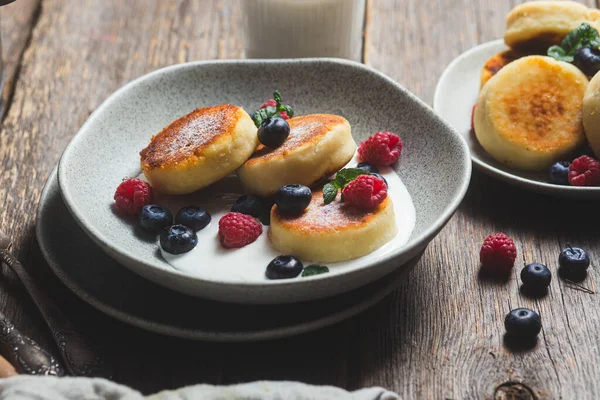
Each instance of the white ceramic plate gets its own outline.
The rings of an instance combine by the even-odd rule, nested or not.
[[[127,85],[112,95],[92,114],[64,152],[58,168],[59,183],[65,203],[79,224],[98,245],[121,264],[157,283],[181,292],[220,301],[263,304],[299,302],[332,296],[365,285],[391,272],[418,254],[440,230],[452,215],[467,189],[471,170],[467,145],[461,137],[421,101],[384,75],[361,64],[331,59],[305,59],[301,60],[255,60],[199,62],[172,66],[151,73]],[[237,104],[254,111],[276,88],[281,91],[285,100],[293,105],[298,115],[320,112],[343,115],[351,122],[353,135],[358,143],[380,129],[399,133],[405,144],[401,160],[394,168],[412,196],[416,212],[416,223],[410,239],[404,246],[391,248],[379,257],[368,257],[341,268],[330,266],[331,273],[290,280],[246,280],[235,274],[191,274],[175,269],[162,258],[155,240],[134,234],[134,222],[123,219],[113,209],[113,193],[122,178],[139,175],[139,151],[147,145],[152,135],[173,120],[198,107],[224,103]],[[198,267],[219,272],[220,261]],[[202,192],[209,197],[216,194],[211,186]]]
[[[481,146],[471,131],[471,120],[472,108],[478,97],[480,85],[480,75],[484,64],[491,56],[508,49],[503,40],[495,40],[475,47],[462,54],[450,63],[439,79],[434,96],[434,110],[457,130],[465,139],[469,146],[473,163],[480,170],[494,177],[523,188],[551,195],[578,198],[600,198],[600,187],[578,187],[556,185],[548,182],[547,173],[530,173],[509,168],[494,160]]]
[[[311,331],[336,323],[359,313],[375,304],[396,289],[402,279],[417,263],[420,255],[381,279],[357,289],[331,298],[326,302],[319,301],[282,305],[242,305],[216,302],[182,294],[155,284],[124,268],[102,251],[81,229],[71,216],[61,198],[55,171],[49,178],[42,194],[38,208],[36,234],[41,251],[52,270],[65,285],[83,300],[102,312],[133,326],[166,335],[190,339],[226,342],[241,342],[279,338]]]

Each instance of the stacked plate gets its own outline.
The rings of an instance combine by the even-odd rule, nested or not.
[[[300,333],[334,323],[366,309],[396,288],[400,280],[417,262],[427,245],[450,218],[466,192],[471,172],[469,153],[465,140],[414,96],[382,74],[361,64],[331,59],[306,59],[300,60],[201,62],[178,65],[156,71],[127,85],[108,98],[90,117],[66,149],[55,172],[48,181],[39,206],[37,232],[40,247],[54,272],[72,290],[84,300],[109,315],[142,328],[166,334],[196,339],[229,341],[265,339]],[[389,246],[375,257],[363,257],[350,264],[330,265],[330,273],[310,277],[271,281],[262,276],[251,278],[242,273],[244,265],[233,265],[232,274],[224,273],[219,264],[197,266],[203,273],[173,268],[161,255],[156,239],[137,234],[130,221],[123,219],[113,209],[113,193],[122,178],[139,176],[139,151],[146,146],[151,136],[173,120],[199,107],[227,103],[241,105],[250,110],[255,109],[278,88],[292,104],[298,114],[327,113],[342,115],[350,121],[353,135],[358,143],[380,129],[399,133],[405,143],[402,158],[395,168],[411,196],[416,212],[415,226],[407,243],[400,246]],[[205,196],[216,195],[210,187],[203,190]]]

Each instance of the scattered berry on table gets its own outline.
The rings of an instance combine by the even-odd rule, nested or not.
[[[114,198],[117,208],[131,215],[135,215],[146,205],[151,204],[153,197],[152,189],[148,183],[136,178],[131,178],[126,180],[125,180],[118,186],[114,195]]]
[[[523,283],[526,286],[533,289],[540,290],[547,288],[550,284],[552,275],[548,267],[542,264],[538,263],[532,263],[525,266],[522,270],[520,275]]]
[[[383,180],[386,186],[387,189],[388,185],[387,181],[381,174],[377,173],[371,173],[371,175],[379,178]]]
[[[361,161],[373,164],[379,166],[385,166],[390,165],[396,162],[400,156],[403,145],[400,137],[395,134],[388,132],[377,132],[366,140],[361,143],[358,149],[359,157]]]
[[[263,201],[260,197],[249,195],[243,195],[238,198],[235,204],[233,204],[230,211],[244,214],[252,216],[256,218],[260,218],[263,212],[264,206]]]
[[[600,50],[588,47],[583,47],[575,52],[574,57],[574,64],[583,72],[588,76],[594,76],[600,69]]]
[[[254,217],[236,212],[229,212],[219,220],[219,225],[218,236],[223,246],[227,248],[240,248],[255,241],[262,234],[262,226]]]
[[[586,271],[590,264],[590,259],[588,253],[584,250],[577,247],[573,247],[569,246],[561,251],[559,258],[559,263],[560,267],[570,271],[577,272],[581,272]]]
[[[178,211],[175,217],[175,223],[184,225],[188,227],[197,232],[203,229],[209,224],[211,220],[211,216],[205,209],[195,206],[187,206]]]
[[[277,190],[275,197],[275,204],[277,204],[279,210],[284,213],[291,214],[300,214],[307,208],[311,201],[312,197],[311,189],[306,186],[297,184],[293,184],[289,185],[286,185]]]
[[[357,170],[358,169],[361,169],[367,171],[371,173],[379,173],[379,169],[376,166],[366,162],[361,162],[356,165]]]
[[[272,279],[287,279],[297,277],[303,270],[303,265],[301,261],[296,258],[292,256],[286,255],[282,255],[275,258],[269,263],[266,270],[266,274],[267,278]]]
[[[173,221],[173,215],[169,209],[161,205],[147,205],[143,207],[138,215],[138,225],[145,230],[157,233],[172,225]]]
[[[172,254],[182,254],[190,251],[197,245],[198,241],[196,233],[189,227],[182,225],[173,225],[165,230],[164,229],[160,236],[160,247],[166,252]]]
[[[275,118],[267,118],[260,126],[257,133],[259,141],[264,145],[271,148],[276,148],[282,145],[288,137],[290,133],[290,127],[286,119],[274,117]]]
[[[521,337],[534,337],[540,333],[542,327],[540,315],[536,312],[527,308],[516,308],[506,315],[504,323],[506,332],[511,335]]]
[[[512,239],[503,233],[496,233],[491,235],[490,235],[485,239],[480,251],[480,261],[484,268],[501,274],[509,272],[514,265],[516,257],[516,247]]]
[[[549,170],[549,178],[551,183],[562,185],[569,185],[569,168],[571,163],[568,161],[559,161],[552,165]]]
[[[600,186],[600,162],[592,157],[584,155],[573,160],[569,168],[569,183],[574,186]]]
[[[345,203],[363,209],[368,209],[373,208],[382,203],[387,196],[387,186],[384,180],[374,175],[361,175],[349,182],[344,188],[342,192]]]

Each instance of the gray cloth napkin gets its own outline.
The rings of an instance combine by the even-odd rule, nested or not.
[[[296,382],[286,382],[262,381],[228,386],[198,385],[190,386],[171,391],[165,391],[145,397],[140,393],[130,388],[103,379],[91,378],[17,376],[0,380],[0,399],[23,400],[172,400],[202,399],[217,400],[321,400],[337,399],[368,400],[396,400],[401,398],[396,394],[377,387],[363,389],[353,392],[348,392],[342,389],[330,386],[314,386]]]

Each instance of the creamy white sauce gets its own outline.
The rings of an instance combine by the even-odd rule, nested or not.
[[[239,183],[234,176],[227,178],[216,187],[211,187],[210,194],[195,195],[180,197],[166,197],[157,201],[167,206],[175,213],[183,206],[196,205],[207,209],[213,218],[209,226],[198,232],[198,245],[190,252],[180,255],[172,255],[161,250],[162,255],[168,263],[176,269],[192,276],[208,280],[215,280],[229,282],[258,282],[266,280],[265,271],[270,261],[280,254],[271,244],[268,238],[268,226],[263,226],[263,233],[256,241],[242,248],[236,249],[224,249],[218,238],[218,220],[229,211],[232,205],[242,193],[239,189]],[[330,268],[330,275],[358,268],[373,262],[407,243],[414,228],[416,215],[412,199],[400,178],[391,168],[380,168],[380,173],[388,181],[388,193],[393,203],[398,233],[392,240],[370,254],[350,261],[325,264]],[[347,166],[352,167],[357,164],[356,156]],[[302,260],[305,266],[311,263]],[[302,279],[299,275],[296,279]]]

